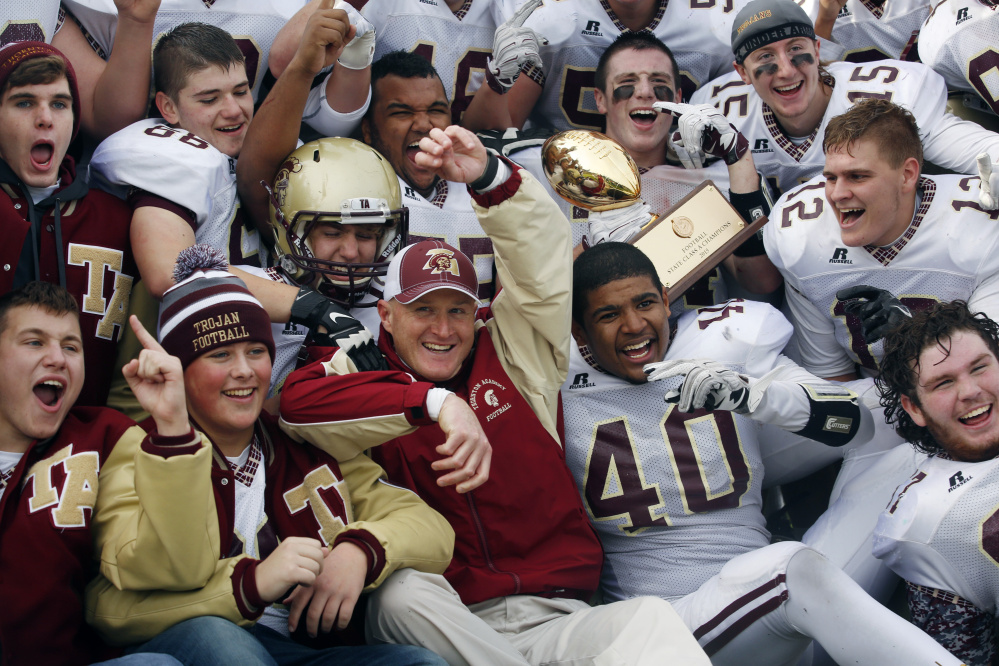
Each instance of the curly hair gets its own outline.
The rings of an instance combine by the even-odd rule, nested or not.
[[[919,451],[932,453],[943,450],[943,446],[933,438],[927,427],[917,425],[901,405],[903,395],[919,406],[917,391],[920,354],[929,347],[938,346],[949,356],[951,340],[956,332],[965,331],[977,334],[984,340],[992,353],[999,359],[999,325],[982,313],[971,313],[966,302],[961,300],[948,303],[937,303],[924,310],[914,313],[913,317],[892,331],[885,339],[883,357],[880,364],[880,375],[875,379],[886,422],[895,425],[896,431]]]

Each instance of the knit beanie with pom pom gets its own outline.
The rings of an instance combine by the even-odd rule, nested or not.
[[[174,271],[175,285],[165,292],[160,309],[160,341],[165,350],[180,359],[184,368],[200,356],[219,347],[239,342],[250,341],[263,343],[267,348],[273,362],[275,350],[270,319],[259,301],[251,294],[242,280],[227,271],[228,264],[223,254],[211,246],[201,244],[187,248],[179,254]]]

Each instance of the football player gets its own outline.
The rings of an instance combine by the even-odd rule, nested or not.
[[[450,182],[415,162],[420,140],[434,128],[442,129],[450,124],[451,113],[445,89],[434,67],[417,53],[395,51],[382,57],[372,66],[372,99],[370,108],[362,123],[363,140],[388,159],[398,176],[403,195],[403,203],[409,210],[409,237],[411,242],[434,238],[450,243],[472,258],[479,281],[479,298],[487,305],[494,293],[492,241],[484,232],[473,210],[471,196],[465,184]]]
[[[134,278],[138,275],[129,240],[130,212],[125,204],[105,192],[89,189],[84,174],[78,174],[73,158],[66,153],[81,123],[80,97],[73,68],[58,50],[41,42],[14,42],[0,49],[0,215],[4,237],[0,294],[37,279],[67,287],[82,304],[80,319],[88,369],[81,405],[104,406],[113,378],[113,362],[124,333]]]
[[[764,228],[764,242],[769,256],[784,277],[792,320],[801,332],[798,342],[802,366],[821,377],[848,382],[859,375],[876,375],[882,350],[875,312],[861,312],[849,306],[854,298],[866,298],[879,310],[898,310],[898,301],[911,309],[921,309],[936,301],[968,300],[971,307],[999,317],[999,230],[994,222],[999,213],[985,210],[979,200],[981,178],[955,175],[921,175],[923,153],[915,118],[903,108],[885,100],[866,100],[831,120],[824,135],[825,164],[822,175],[784,194],[773,209],[773,222]],[[897,301],[876,301],[879,294],[854,296],[843,289],[866,284],[891,293]]]
[[[851,62],[866,62],[891,59],[910,60],[915,56],[915,43],[921,24],[929,14],[933,3],[926,0],[892,0],[892,2],[866,3],[861,0],[804,0],[801,6],[814,22],[816,36],[821,38],[823,57],[825,61],[840,60]]]
[[[763,439],[808,437],[836,447],[870,435],[871,415],[852,392],[814,377],[779,354],[791,335],[791,325],[769,304],[737,300],[682,315],[674,330],[669,327],[666,293],[650,260],[638,249],[623,243],[603,243],[581,254],[573,266],[573,344],[568,377],[562,388],[567,461],[605,551],[601,588],[608,601],[652,594],[669,599],[715,665],[793,664],[814,637],[841,663],[960,664],[934,641],[873,600],[832,563],[799,542],[770,544],[761,509],[762,464],[759,445]]]
[[[478,129],[504,129],[511,126],[522,127],[530,116],[533,123],[563,130],[572,128],[601,129],[603,120],[593,96],[594,72],[601,54],[623,33],[647,31],[669,45],[676,58],[681,75],[677,84],[685,99],[707,82],[731,70],[730,52],[725,36],[730,29],[733,16],[743,4],[742,0],[710,0],[682,3],[659,0],[569,0],[544,4],[532,12],[523,25],[538,35],[541,66],[529,65],[504,96],[488,86],[479,89],[491,102],[474,107],[487,112],[501,107],[509,113],[508,117],[483,114],[479,119],[467,113],[465,125]],[[515,2],[507,2],[506,17],[512,17]]]
[[[161,0],[114,0],[114,6],[121,15],[117,47],[96,50],[72,14],[68,14],[58,0],[8,0],[0,10],[0,47],[16,41],[34,41],[50,43],[64,54],[76,73],[80,98],[81,126],[87,136],[98,141],[146,115],[150,75],[149,69],[133,66],[146,58],[153,33],[153,25]]]
[[[313,77],[326,67],[343,62],[360,45],[356,37],[345,44],[341,32],[326,26],[336,15],[326,1],[310,15],[294,57],[284,69],[248,129],[236,169],[241,208],[277,254],[274,268],[241,267],[245,271],[280,282],[315,288],[377,332],[379,324],[374,308],[375,296],[364,298],[383,274],[391,255],[404,243],[407,211],[402,206],[398,180],[388,162],[373,149],[350,139],[323,139],[307,143],[296,150],[303,114],[314,92],[309,92]],[[275,326],[276,353],[271,393],[279,390],[287,373],[294,368],[300,346],[310,331],[291,321],[286,327]],[[363,301],[368,306],[354,308]]]
[[[821,56],[810,17],[793,0],[754,0],[740,11],[731,30],[736,72],[709,83],[693,96],[692,103],[712,103],[748,138],[757,168],[783,193],[820,173],[824,159],[822,148],[824,130],[830,119],[843,113],[858,101],[867,98],[888,99],[910,110],[915,117],[927,161],[958,173],[977,174],[976,156],[985,151],[995,160],[999,157],[999,135],[946,112],[947,91],[944,79],[923,64],[895,61],[864,64],[832,63],[826,68],[818,64]]]
[[[999,117],[999,88],[991,81],[989,72],[999,65],[999,49],[996,42],[999,37],[999,17],[996,13],[997,4],[989,0],[949,0],[936,4],[920,30],[919,45],[919,56],[921,61],[943,76],[949,89],[963,91],[981,99],[991,113]]]
[[[274,181],[270,223],[273,230],[276,266],[266,269],[242,267],[244,271],[284,283],[314,289],[344,308],[370,331],[378,332],[380,325],[376,307],[390,260],[406,243],[409,211],[403,206],[397,177],[388,162],[371,147],[352,139],[329,138],[306,143],[286,157]],[[271,396],[279,391],[286,377],[295,367],[300,358],[300,348],[310,332],[300,325],[275,323],[273,332],[276,346],[272,381]]]
[[[222,29],[207,24],[193,23],[179,26],[159,40],[154,57],[157,89],[156,104],[163,117],[138,122],[105,140],[94,154],[92,165],[97,175],[112,186],[130,188],[129,200],[133,207],[132,244],[143,280],[150,294],[158,300],[172,283],[173,264],[179,251],[200,241],[222,250],[233,265],[266,266],[258,233],[250,228],[240,211],[236,187],[235,164],[254,111],[243,56],[234,40]],[[321,334],[320,323],[329,335],[334,332],[365,335],[363,326],[311,287],[299,289],[232,268],[266,307],[274,322],[302,324],[315,336]],[[327,43],[345,39],[349,26],[343,19],[334,27],[321,26]],[[367,361],[377,365],[381,362],[367,333],[367,339],[353,338]]]
[[[999,393],[999,325],[981,313],[974,314],[964,302],[936,304],[905,322],[886,338],[878,385],[887,414],[900,433],[924,458],[911,478],[900,484],[877,523],[873,551],[907,582],[909,606],[913,622],[971,666],[988,666],[997,654],[996,618],[999,587],[996,521],[999,427],[996,410]]]
[[[721,191],[726,193],[747,220],[768,214],[770,203],[764,193],[749,150],[737,150],[738,132],[712,107],[698,109],[682,104],[661,103],[660,97],[680,103],[679,72],[670,49],[653,35],[643,32],[622,34],[601,56],[596,71],[595,99],[598,111],[605,117],[606,134],[620,144],[635,161],[640,173],[643,205],[601,213],[592,213],[567,203],[552,192],[572,224],[574,242],[578,244],[585,235],[589,244],[611,240],[625,241],[650,220],[650,212],[662,213],[677,203],[703,181],[710,178]],[[712,118],[727,131],[726,137],[718,136],[713,163],[704,167],[687,160],[692,168],[687,169],[667,146],[673,117],[685,116],[684,127],[701,127],[700,132],[710,130]],[[752,292],[769,293],[779,286],[780,278],[763,252],[762,242],[755,238],[726,261],[726,268],[741,279],[745,278]],[[716,269],[684,293],[682,304],[678,302],[673,315],[678,316],[685,310],[727,301],[727,290],[720,270]],[[540,148],[534,147],[513,153],[513,159],[524,165],[544,183]],[[690,152],[703,157],[703,137],[696,137]]]

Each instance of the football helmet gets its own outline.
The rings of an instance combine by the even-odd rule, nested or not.
[[[407,243],[408,209],[402,206],[398,178],[388,161],[373,148],[355,140],[346,138],[325,138],[304,144],[289,155],[279,170],[270,193],[270,220],[275,236],[275,250],[281,269],[298,284],[312,286],[333,300],[349,308],[359,305],[362,298],[386,274],[391,258]],[[312,232],[323,223],[381,225],[375,255],[366,261],[346,262],[316,256],[309,238]]]

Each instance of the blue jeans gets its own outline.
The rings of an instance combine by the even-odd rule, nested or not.
[[[315,649],[301,644],[259,624],[247,630],[227,620],[212,616],[203,616],[179,623],[147,642],[127,651],[138,658],[140,652],[170,655],[186,666],[307,666],[322,664],[335,664],[339,666],[447,666],[445,661],[434,653],[420,647],[396,645],[356,646]]]
[[[317,666],[323,664],[336,664],[336,666],[447,666],[446,662],[436,654],[424,648],[405,645],[372,645],[335,647],[316,649],[298,643],[262,625],[257,624],[250,631],[267,650],[279,666]]]
[[[91,666],[182,666],[178,660],[168,655],[163,654],[135,653],[118,658],[95,663]]]
[[[277,666],[275,661],[263,646],[249,632],[228,620],[213,616],[201,616],[177,624],[145,643],[128,650],[129,655],[149,652],[170,655],[186,666]]]

